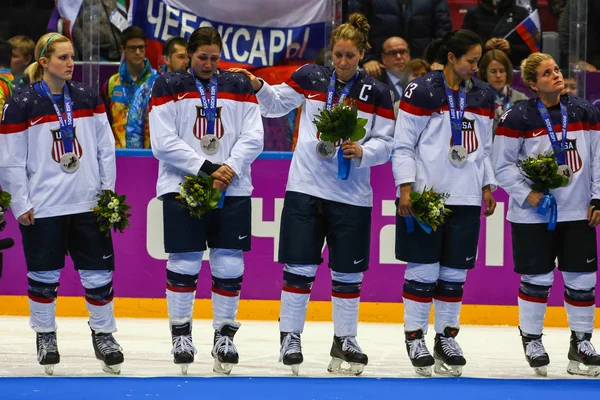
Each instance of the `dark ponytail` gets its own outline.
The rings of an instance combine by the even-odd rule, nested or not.
[[[471,31],[462,29],[447,33],[443,38],[434,40],[426,49],[425,58],[429,62],[428,56],[433,57],[435,54],[435,59],[433,60],[445,66],[448,62],[448,53],[453,53],[456,58],[460,58],[468,52],[470,48],[477,45],[481,45],[481,39],[477,34]]]

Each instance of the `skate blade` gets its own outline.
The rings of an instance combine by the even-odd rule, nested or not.
[[[534,371],[538,376],[547,377],[547,367],[545,366],[541,366],[543,367],[533,367]]]
[[[54,373],[54,371],[56,364],[52,364],[48,365],[44,365],[44,372],[48,375],[52,376]]]
[[[431,366],[428,366],[424,367],[414,367],[417,374],[424,377],[431,377],[432,375],[432,370]]]
[[[187,375],[188,373],[188,369],[190,364],[179,364],[181,371],[183,375]]]
[[[231,372],[235,364],[226,363],[222,363],[215,359],[213,367],[213,372],[225,375],[229,375]]]
[[[109,365],[108,365],[103,362],[101,362],[102,366],[102,370],[107,373],[116,375],[120,375],[121,371],[121,364]]]
[[[342,364],[344,361],[338,358],[333,358],[329,364],[327,369],[330,373],[342,375],[352,375],[357,376],[363,373],[364,368],[364,364],[356,363],[347,363],[351,368],[342,368]]]
[[[444,376],[453,376],[458,377],[462,375],[462,366],[452,366],[445,364],[442,360],[436,359],[434,366],[434,373]]]
[[[600,366],[586,366],[582,363],[575,361],[570,361],[567,368],[567,372],[572,375],[586,376],[591,377],[596,377],[600,375]]]
[[[300,364],[294,364],[296,365],[291,365],[291,369],[294,376],[298,376],[299,374],[299,370]]]

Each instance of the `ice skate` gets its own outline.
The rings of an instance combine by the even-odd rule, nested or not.
[[[548,354],[546,352],[542,342],[542,335],[526,335],[521,332],[521,336],[526,360],[537,375],[545,377],[547,376],[547,366],[550,362]]]
[[[57,337],[56,332],[51,332],[43,333],[37,332],[36,335],[37,360],[44,368],[46,374],[53,375],[55,366],[60,362],[60,357],[57,346]]]
[[[233,342],[233,338],[240,326],[240,323],[232,321],[223,321],[220,325],[218,330],[215,331],[214,336],[213,347],[211,354],[214,359],[213,371],[217,373],[228,375],[230,374],[234,365],[238,364],[239,360],[239,356],[236,348]]]
[[[368,357],[362,350],[358,344],[355,337],[338,337],[334,335],[333,341],[330,353],[332,359],[328,367],[328,372],[345,375],[359,375],[363,372],[364,368],[368,363]],[[342,362],[349,364],[349,368],[342,368]]]
[[[109,373],[119,375],[121,371],[121,365],[124,360],[122,349],[111,333],[96,333],[92,330],[92,340],[96,358],[101,361],[103,371]]]
[[[462,376],[462,368],[466,363],[466,362],[461,349],[455,339],[459,331],[459,328],[450,327],[446,327],[443,334],[436,334],[434,342],[434,360],[435,358],[434,372],[440,375],[447,376]]]
[[[405,331],[405,340],[407,352],[411,362],[417,374],[426,377],[431,377],[432,373],[432,367],[434,364],[434,360],[427,348],[424,338],[423,330],[420,329],[415,331]]]
[[[171,353],[174,357],[174,363],[180,365],[181,369],[183,375],[187,375],[189,365],[194,362],[194,356],[197,352],[197,351],[192,342],[192,330],[191,323],[187,323],[178,325],[171,325],[172,341],[173,346]]]
[[[595,377],[600,376],[600,357],[591,343],[591,333],[581,333],[571,332],[570,346],[568,355],[569,363],[567,368],[567,372],[572,375],[577,375]]]
[[[299,366],[303,361],[303,357],[301,349],[301,340],[300,333],[292,333],[280,332],[280,355],[279,362],[283,362],[284,365],[291,367],[293,374],[297,376],[299,373]]]

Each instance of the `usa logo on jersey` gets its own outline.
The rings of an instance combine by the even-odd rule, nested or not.
[[[196,106],[197,112],[196,121],[193,128],[194,132],[194,136],[199,140],[207,134],[207,127],[208,121],[205,114],[204,107],[202,106]],[[224,136],[224,129],[223,124],[221,118],[221,111],[222,107],[220,105],[217,109],[217,117],[215,123],[215,129],[214,133],[217,138],[220,139]]]
[[[59,128],[55,130],[50,130],[53,137],[52,152],[52,158],[55,162],[59,163],[61,158],[65,153],[65,151],[62,134]],[[81,146],[77,138],[76,127],[74,127],[73,148],[73,152],[81,159],[83,151]]]
[[[478,141],[477,136],[475,132],[475,120],[471,120],[463,117],[462,126],[462,146],[466,149],[468,154],[475,152],[478,148]],[[451,137],[450,142],[450,147],[454,146],[453,140]]]
[[[582,168],[583,164],[582,160],[577,150],[576,141],[578,139],[567,139],[565,144],[566,164],[572,169],[573,173],[577,172]]]

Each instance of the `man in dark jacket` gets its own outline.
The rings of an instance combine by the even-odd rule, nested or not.
[[[363,67],[368,74],[375,77],[381,75],[381,57],[384,41],[393,36],[397,36],[406,40],[411,50],[411,55],[418,58],[422,57],[425,48],[433,39],[441,37],[452,30],[449,10],[446,0],[349,0],[349,13],[358,12],[363,13],[367,18],[371,27],[369,33],[369,42],[372,47],[370,51],[366,52],[363,61]]]
[[[477,6],[469,8],[463,22],[462,28],[470,30],[478,34],[483,42],[484,52],[494,49],[501,50],[508,55],[514,68],[518,69],[522,60],[526,58],[531,52],[529,48],[520,36],[515,32],[511,33],[506,39],[503,38],[525,19],[530,15],[525,8],[517,6],[514,0],[481,0],[481,3]]]

